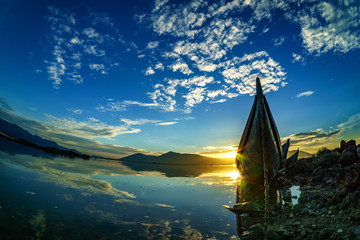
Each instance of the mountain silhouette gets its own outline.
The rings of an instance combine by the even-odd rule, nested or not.
[[[56,143],[56,142],[45,139],[42,138],[36,135],[34,135],[22,128],[15,124],[9,122],[0,118],[0,132],[2,132],[8,135],[17,139],[22,139],[34,144],[42,147],[55,148],[68,151],[72,151],[77,153],[81,153],[76,150],[74,149],[69,149],[61,146]]]
[[[207,157],[196,154],[186,154],[188,153],[183,154],[170,151],[166,153],[159,156],[149,155],[138,153],[131,155],[118,159],[119,160],[127,162],[148,163],[169,164],[173,164],[171,165],[177,164],[181,165],[182,164],[188,165],[195,164],[234,164],[234,159],[225,160],[216,158]]]
[[[27,154],[35,156],[42,156],[44,152],[48,154],[55,155],[59,155],[66,156],[71,158],[80,157],[78,158],[89,159],[90,156],[73,149],[69,149],[61,146],[56,143],[56,142],[48,140],[32,134],[17,125],[2,119],[0,119],[0,145],[1,143],[0,150],[6,152],[10,154]]]

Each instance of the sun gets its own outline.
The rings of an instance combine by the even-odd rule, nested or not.
[[[237,153],[238,152],[234,150],[234,151],[229,152],[225,153],[224,154],[225,157],[228,158],[235,158]]]

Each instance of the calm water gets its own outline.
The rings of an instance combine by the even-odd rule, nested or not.
[[[236,215],[223,207],[223,205],[234,205],[237,181],[233,177],[234,166],[225,166],[161,166],[156,169],[151,165],[127,166],[119,162],[93,159],[88,161],[58,157],[49,158],[42,156],[7,153],[0,151],[0,239],[236,239],[237,234],[236,225]]]

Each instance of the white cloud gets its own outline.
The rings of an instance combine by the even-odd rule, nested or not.
[[[125,123],[125,124],[130,126],[133,125],[141,125],[151,123],[157,123],[161,121],[157,120],[143,119],[136,119],[134,120],[123,118],[119,120]]]
[[[88,76],[88,72],[82,66],[88,66],[101,74],[107,74],[109,70],[117,66],[118,63],[114,61],[117,58],[119,51],[124,51],[124,46],[130,49],[135,49],[136,45],[124,41],[117,28],[113,26],[111,18],[105,13],[92,12],[76,15],[66,10],[62,10],[58,8],[49,7],[49,14],[47,18],[50,30],[47,39],[49,46],[45,46],[44,52],[46,52],[45,60],[46,68],[49,78],[53,83],[54,88],[59,88],[64,80],[70,80],[77,84],[81,84]],[[104,33],[104,24],[113,27]],[[104,49],[111,50],[107,53]],[[49,51],[52,54],[48,55]]]
[[[285,39],[285,37],[284,36],[280,36],[280,37],[274,39],[273,42],[274,40],[274,45],[275,47],[280,46],[284,43]]]
[[[165,106],[169,106],[168,110],[175,111],[176,102],[182,103],[181,99],[185,97],[185,102],[179,106],[184,110],[189,113],[194,106],[204,101],[211,103],[218,103],[225,102],[226,99],[236,97],[240,94],[249,94],[251,95],[255,93],[255,81],[256,77],[260,77],[263,85],[264,92],[277,91],[280,86],[286,86],[285,78],[286,74],[280,65],[269,56],[267,52],[263,51],[244,55],[240,58],[236,57],[221,63],[217,66],[220,74],[224,77],[224,81],[215,81],[215,77],[198,76],[182,79],[173,79],[165,78],[162,83],[159,83],[154,86],[154,92],[149,93],[151,99],[161,105]],[[181,91],[177,90],[182,87]]]
[[[297,19],[301,27],[301,35],[304,47],[311,53],[320,54],[331,51],[339,53],[346,53],[352,50],[359,49],[360,47],[360,1],[322,1],[314,4],[305,10],[300,12]]]
[[[145,75],[151,75],[155,74],[155,71],[150,67],[148,67],[145,73]]]
[[[194,72],[189,68],[189,67],[183,60],[179,59],[171,65],[168,67],[171,68],[173,72],[179,71],[180,72],[184,74],[189,75]]]
[[[210,101],[210,104],[218,103],[222,103],[227,101],[227,99],[220,99],[216,101]]]
[[[105,70],[105,68],[104,64],[95,64],[93,63],[89,65],[89,68],[92,70],[101,71]]]
[[[92,18],[93,19],[92,22],[93,25],[102,24],[112,27],[114,27],[114,24],[112,20],[107,13],[101,12],[91,12],[90,15]]]
[[[359,126],[360,122],[360,113],[359,113],[357,114],[356,114],[352,116],[343,123],[339,124],[338,127],[342,129],[347,129],[352,130],[354,127]]]
[[[82,33],[88,37],[89,38],[98,38],[100,36],[99,33],[96,32],[95,29],[91,28],[85,28]]]
[[[156,94],[162,94],[158,92],[154,92],[154,93],[149,94],[151,99],[154,101],[150,103],[146,103],[137,101],[130,100],[120,101],[108,100],[108,101],[105,105],[99,104],[95,109],[100,112],[115,112],[126,111],[128,107],[135,106],[145,107],[155,109],[159,109],[165,111],[174,111],[175,107],[176,101],[171,99],[164,96],[169,101],[166,101],[162,99],[162,103],[159,103],[157,98],[160,97]]]
[[[197,87],[189,92],[185,95],[183,96],[186,100],[185,107],[190,108],[197,104],[201,103],[205,98],[204,96],[205,94],[206,93],[204,88]]]
[[[300,64],[305,64],[305,60],[300,54],[292,53],[293,60],[292,61],[293,63],[298,62],[302,63]]]
[[[159,70],[163,71],[164,69],[164,67],[162,63],[160,62],[156,64],[154,68],[158,70]]]
[[[214,82],[214,78],[212,77],[199,76],[195,76],[195,77],[181,81],[180,85],[184,87],[189,88],[194,85],[197,86],[204,87],[208,84]]]
[[[285,81],[286,74],[280,64],[276,62],[269,56],[267,52],[263,51],[252,54],[245,54],[242,58],[234,57],[233,59],[229,60],[224,63],[224,69],[221,73],[224,77],[228,87],[235,90],[240,94],[251,94],[251,95],[255,93],[255,81],[256,77],[260,77],[263,87],[265,93],[272,91],[277,91],[280,85]]]
[[[262,20],[270,21],[272,12],[276,9],[291,11],[290,3],[281,1],[273,2],[267,0],[257,1],[225,1],[215,2],[194,0],[186,3],[180,3],[165,1],[156,1],[151,13],[138,16],[139,23],[150,23],[154,33],[160,37],[167,36],[161,40],[161,48],[153,48],[149,47],[157,44],[149,43],[148,48],[152,49],[151,57],[158,62],[166,62],[169,70],[176,72],[181,72],[185,75],[193,74],[194,76],[181,79],[175,79],[169,76],[153,84],[153,92],[148,93],[152,100],[162,106],[167,106],[169,111],[180,110],[191,112],[191,108],[204,101],[211,103],[224,102],[229,98],[236,97],[240,94],[255,94],[255,78],[260,76],[265,92],[276,91],[281,87],[285,86],[286,73],[280,64],[264,51],[243,54],[243,57],[234,57],[232,49],[247,42],[250,35],[260,31],[256,28],[262,29],[261,34],[270,30],[259,21]],[[284,35],[275,40],[275,45],[280,46],[285,40]],[[203,78],[211,81],[195,81]],[[248,14],[243,14],[246,10]]]
[[[167,126],[177,124],[177,122],[173,121],[175,122],[164,122],[156,123],[156,125],[163,126]]]
[[[73,38],[70,40],[70,43],[75,44],[83,44],[84,41],[79,39],[77,36]]]
[[[307,92],[303,92],[296,95],[297,99],[298,98],[306,96],[309,96],[313,94],[315,92],[313,91],[305,91]]]
[[[123,157],[135,153],[141,153],[150,154],[145,150],[111,144],[106,144],[90,139],[96,137],[110,138],[117,134],[125,134],[126,127],[122,130],[116,129],[116,126],[113,126],[102,123],[98,119],[92,118],[85,122],[81,122],[70,119],[61,119],[48,115],[49,121],[46,123],[35,120],[24,118],[15,114],[10,106],[6,106],[6,103],[0,97],[0,104],[2,104],[4,108],[0,108],[0,118],[4,119],[10,122],[14,123],[30,132],[31,133],[56,142],[61,146],[77,150],[90,155],[93,155],[117,158]],[[138,132],[132,128],[128,128],[129,132]],[[92,121],[99,124],[100,125],[91,124]],[[51,125],[53,121],[55,125]]]
[[[142,130],[138,129],[129,128],[128,126],[116,126],[108,125],[104,123],[97,121],[77,121],[74,119],[65,118],[61,119],[51,115],[46,115],[51,126],[55,127],[58,133],[67,134],[84,138],[111,138],[115,137],[119,135],[134,133],[138,133]]]
[[[337,146],[340,136],[341,130],[339,129],[332,131],[327,132],[321,129],[305,132],[290,135],[281,139],[283,141],[287,141],[285,140],[290,139],[291,149],[295,149],[299,148],[304,151],[308,151],[313,152],[327,145],[334,145],[334,142]]]
[[[83,113],[83,110],[79,109],[75,109],[71,108],[66,110],[69,111],[75,114],[79,115]]]
[[[148,43],[146,48],[149,49],[153,49],[158,47],[159,46],[159,42],[157,41],[152,41],[154,42],[150,42]]]

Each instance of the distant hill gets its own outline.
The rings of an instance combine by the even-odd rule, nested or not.
[[[27,153],[31,155],[39,155],[39,150],[49,154],[56,155],[61,155],[66,156],[72,158],[77,157],[89,160],[90,156],[77,151],[78,150],[70,149],[66,148],[59,145],[56,142],[44,139],[36,135],[33,135],[24,129],[15,124],[10,123],[0,118],[0,136],[1,140],[0,142],[2,145],[0,149],[4,149],[4,151],[10,154],[23,153]]]
[[[119,160],[128,162],[147,163],[171,164],[189,164],[187,165],[196,164],[233,164],[235,160],[226,160],[214,158],[207,157],[196,154],[186,154],[176,153],[171,151],[159,156],[140,154],[142,153],[138,153],[119,159]]]
[[[304,158],[308,158],[313,156],[314,155],[307,152],[301,151],[299,151],[299,154],[298,159]],[[297,150],[291,150],[293,151],[289,151],[287,155],[287,157],[289,157],[293,155],[296,151]]]
[[[195,154],[184,154],[172,152],[171,151],[159,156],[149,155],[138,153],[119,159],[117,159],[123,162],[121,163],[127,166],[136,171],[155,171],[163,173],[168,177],[196,177],[202,174],[207,173],[214,173],[224,171],[232,171],[233,167],[234,159],[219,159],[207,157]]]
[[[77,153],[81,153],[74,149],[69,149],[61,146],[56,143],[56,142],[45,139],[42,138],[36,135],[33,135],[24,129],[15,124],[9,122],[2,119],[0,119],[0,131],[4,133],[17,139],[22,139],[37,145],[43,147],[55,148],[68,151],[72,151]]]

